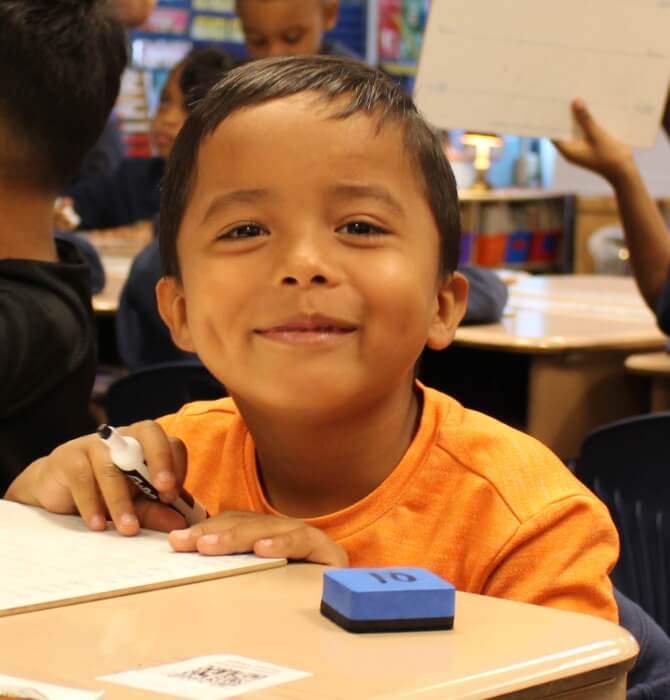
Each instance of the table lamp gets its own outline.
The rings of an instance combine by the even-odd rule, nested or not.
[[[462,144],[467,145],[474,146],[475,150],[475,158],[474,165],[476,176],[471,188],[475,190],[490,190],[491,186],[486,176],[491,164],[491,150],[502,145],[502,138],[492,133],[470,132],[465,132],[461,138]]]

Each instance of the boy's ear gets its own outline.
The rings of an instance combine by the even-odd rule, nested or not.
[[[170,331],[174,343],[181,349],[188,352],[195,352],[188,324],[185,298],[181,284],[172,276],[164,276],[157,283],[155,292],[160,315]]]
[[[323,5],[324,28],[324,32],[331,31],[336,26],[339,12],[339,4],[338,0],[321,0]]]
[[[437,292],[436,307],[435,313],[430,326],[426,343],[427,347],[434,350],[441,350],[447,347],[452,341],[457,328],[466,311],[468,292],[468,280],[458,272],[453,272],[445,278]]]

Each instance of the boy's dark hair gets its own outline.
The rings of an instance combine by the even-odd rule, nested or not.
[[[181,71],[179,82],[180,89],[184,96],[185,107],[190,111],[224,75],[238,65],[236,60],[231,55],[216,47],[196,47],[190,51],[180,63]]]
[[[439,140],[420,115],[410,97],[385,74],[358,61],[337,57],[311,56],[263,59],[242,66],[229,72],[194,109],[177,138],[168,161],[161,199],[160,249],[163,274],[180,278],[176,239],[194,182],[200,145],[228,116],[240,109],[305,92],[313,92],[326,103],[349,98],[347,103],[332,117],[343,119],[360,112],[379,115],[379,129],[386,121],[396,121],[403,128],[405,145],[421,173],[426,196],[440,235],[440,254],[439,269],[442,276],[453,271],[458,263],[460,239],[460,218],[455,180]]]
[[[0,180],[42,190],[57,191],[76,173],[85,155],[101,134],[118,94],[121,74],[126,64],[126,39],[124,30],[113,14],[108,0],[1,0],[0,5],[0,151]]]

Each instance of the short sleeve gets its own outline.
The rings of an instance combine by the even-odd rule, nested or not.
[[[549,505],[536,515],[520,525],[495,558],[489,571],[483,593],[489,595],[590,614],[617,622],[618,614],[609,574],[618,557],[618,536],[606,508],[591,495],[574,495]]]

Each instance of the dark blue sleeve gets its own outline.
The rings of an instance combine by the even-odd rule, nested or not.
[[[159,314],[155,291],[155,287],[161,276],[160,257],[158,240],[154,239],[134,260],[125,286],[122,293],[116,318],[116,330],[119,353],[124,364],[132,370],[159,363],[196,358],[193,354],[182,351],[173,343],[170,333]]]
[[[639,644],[640,650],[638,657],[628,676],[627,700],[667,700],[670,696],[670,639],[660,627],[642,608],[615,589],[615,596],[619,609],[620,625],[629,631]]]
[[[656,301],[655,308],[655,313],[657,321],[659,327],[666,335],[670,335],[670,273]]]
[[[475,324],[494,323],[500,320],[508,297],[508,291],[507,286],[493,270],[465,265],[458,269],[468,280],[469,286],[468,304],[462,324]]]
[[[73,199],[73,207],[81,220],[78,228],[83,231],[114,228],[126,224],[123,214],[124,208],[122,202],[123,197],[119,180],[122,176],[120,168],[111,174],[100,174],[87,180],[80,180],[76,186],[68,190],[67,195]]]
[[[108,121],[98,141],[86,156],[78,174],[69,185],[64,194],[71,197],[70,191],[77,189],[81,184],[100,177],[111,176],[119,166],[124,156],[124,150],[116,117],[112,115]]]

